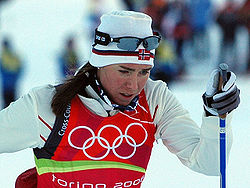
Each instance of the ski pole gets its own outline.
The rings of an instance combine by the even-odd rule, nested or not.
[[[226,188],[226,114],[222,114],[224,115],[219,115],[220,119],[220,127],[219,132],[220,130],[220,188]],[[223,85],[227,80],[227,75],[228,65],[224,63],[219,65],[220,75],[219,86],[219,90],[222,90]]]

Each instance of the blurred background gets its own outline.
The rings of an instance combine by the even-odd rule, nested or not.
[[[162,41],[156,52],[155,66],[151,74],[151,79],[160,79],[166,81],[171,89],[197,123],[201,124],[202,104],[201,95],[205,92],[206,82],[211,71],[221,63],[227,63],[237,76],[237,83],[241,91],[241,106],[236,110],[233,121],[233,126],[235,138],[227,171],[228,175],[228,188],[247,188],[250,184],[250,143],[249,134],[250,130],[248,118],[250,114],[248,109],[250,105],[250,61],[249,56],[250,44],[249,40],[250,26],[250,0],[244,0],[70,0],[0,0],[0,108],[2,109],[34,87],[50,83],[55,84],[59,83],[88,60],[92,45],[95,28],[99,25],[99,19],[102,14],[114,10],[132,10],[144,12],[150,15],[153,19],[152,28],[161,33]],[[182,165],[175,156],[171,153],[160,143],[155,145],[142,188],[184,187],[189,188],[212,188],[219,187],[219,177],[209,177],[191,171]],[[16,177],[23,171],[34,166],[32,149],[22,151],[10,154],[0,154],[0,188],[13,188]]]

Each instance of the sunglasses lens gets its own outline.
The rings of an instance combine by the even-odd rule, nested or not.
[[[139,45],[140,43],[139,39],[135,38],[121,38],[120,37],[119,42],[117,45],[118,48],[130,51],[135,51]]]
[[[156,49],[159,45],[160,39],[157,37],[153,36],[145,39],[144,38],[143,45],[146,49],[146,50],[150,50],[149,51],[153,49]]]

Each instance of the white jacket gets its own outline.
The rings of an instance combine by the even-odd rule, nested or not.
[[[168,88],[164,82],[160,81],[153,81],[149,79],[145,87],[146,96],[151,114],[153,115],[157,105],[158,105],[154,120],[157,130],[155,136],[156,140],[161,139],[166,147],[179,158],[182,163],[195,171],[209,175],[219,175],[219,125],[219,117],[206,117],[203,115],[201,128],[191,119],[187,111],[182,106]],[[6,108],[0,111],[0,153],[13,152],[28,148],[43,147],[45,143],[42,138],[47,139],[51,131],[48,127],[53,127],[56,118],[51,109],[51,100],[55,92],[55,88],[52,84],[32,89],[29,93],[23,96]],[[88,109],[97,114],[104,117],[108,115],[102,105],[102,102],[98,95],[88,88],[87,91],[93,98],[88,98],[80,96],[81,101],[86,105]],[[230,113],[227,118],[227,157],[232,144],[231,115]],[[118,111],[114,111],[110,114],[116,114]]]

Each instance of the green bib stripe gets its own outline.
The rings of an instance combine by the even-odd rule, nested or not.
[[[35,156],[35,161],[37,169],[38,174],[41,175],[47,173],[52,173],[71,172],[80,171],[84,170],[95,169],[113,168],[117,168],[129,170],[141,172],[145,173],[146,170],[144,168],[119,162],[105,161],[57,161],[49,159],[37,159]]]

